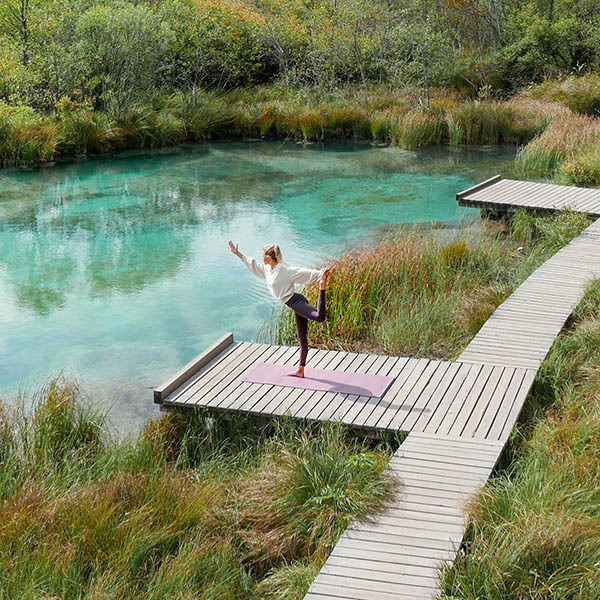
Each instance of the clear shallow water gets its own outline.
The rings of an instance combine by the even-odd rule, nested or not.
[[[410,152],[396,148],[349,144],[304,147],[290,142],[241,142],[210,144],[123,155],[24,171],[0,170],[0,394],[38,385],[43,375],[64,371],[81,379],[99,403],[112,404],[111,419],[120,430],[133,429],[153,410],[151,389],[226,331],[233,331],[236,339],[252,341],[277,304],[270,298],[263,281],[255,277],[228,251],[226,240],[238,241],[242,252],[259,257],[263,244],[278,241],[288,262],[309,267],[348,248],[373,241],[396,223],[472,219],[476,211],[456,207],[455,192],[496,173],[510,176],[514,148],[438,149]]]

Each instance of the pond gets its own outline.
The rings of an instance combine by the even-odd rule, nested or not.
[[[79,379],[97,402],[110,410],[112,422],[122,431],[135,429],[155,409],[151,389],[223,334],[231,330],[237,340],[253,340],[277,307],[262,281],[252,275],[227,248],[227,239],[237,241],[242,252],[259,258],[262,245],[278,241],[288,262],[310,267],[349,248],[371,243],[399,223],[439,221],[451,223],[476,217],[476,211],[457,207],[454,193],[494,174],[511,175],[514,147],[455,148],[442,147],[415,151],[353,143],[302,146],[296,143],[255,141],[199,144],[158,151],[135,152],[27,170],[0,170],[0,394],[11,402],[16,390],[37,388],[45,376],[61,372]]]

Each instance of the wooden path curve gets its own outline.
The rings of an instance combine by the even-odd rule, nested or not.
[[[312,421],[338,420],[349,426],[373,434],[384,431],[409,433],[388,466],[401,482],[399,493],[385,509],[369,520],[352,523],[342,535],[307,593],[306,600],[388,600],[433,599],[439,595],[439,568],[452,562],[462,541],[466,523],[465,503],[486,482],[499,458],[522,409],[538,369],[571,312],[582,297],[589,280],[600,277],[600,219],[542,265],[499,306],[455,362],[319,350],[312,350],[306,366],[391,376],[394,380],[382,398],[308,390],[245,382],[241,379],[260,362],[297,365],[298,348],[236,341],[228,333],[155,390],[154,399],[162,407],[204,407],[211,411],[275,417],[285,415]],[[512,211],[518,206],[556,210],[568,208],[600,215],[600,191],[500,179],[496,177],[456,195],[460,204]]]
[[[580,300],[590,279],[600,276],[600,219],[555,254],[528,277],[503,304],[499,306],[458,358],[462,362],[510,366],[537,370],[569,316]]]

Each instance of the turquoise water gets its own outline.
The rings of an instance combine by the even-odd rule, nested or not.
[[[18,388],[37,386],[42,376],[64,371],[82,380],[98,402],[112,406],[111,416],[119,429],[133,428],[152,410],[151,389],[226,331],[233,331],[236,339],[252,340],[277,304],[270,298],[263,281],[253,276],[227,249],[226,240],[233,239],[244,253],[258,257],[264,243],[279,242],[286,261],[309,267],[350,247],[370,243],[396,223],[473,218],[474,210],[457,208],[454,194],[482,178],[510,171],[514,148],[449,149],[440,148],[411,152],[395,148],[349,144],[301,146],[292,142],[216,143],[149,152],[127,154],[24,171],[0,170],[0,390],[10,397]]]

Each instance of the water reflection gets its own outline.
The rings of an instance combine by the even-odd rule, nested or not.
[[[276,306],[261,282],[251,276],[226,248],[226,239],[236,239],[244,252],[257,255],[265,242],[279,241],[287,260],[308,266],[367,240],[400,223],[435,220],[450,222],[475,212],[457,208],[453,194],[475,181],[499,172],[509,177],[514,149],[435,149],[413,152],[392,148],[347,144],[303,147],[293,143],[209,144],[64,164],[52,168],[0,172],[0,389],[12,389],[68,365],[96,390],[97,398],[112,398],[117,390],[124,390],[114,410],[125,420],[140,412],[122,403],[139,402],[144,415],[151,405],[146,387],[157,384],[223,332],[234,331],[237,339],[252,339]]]

